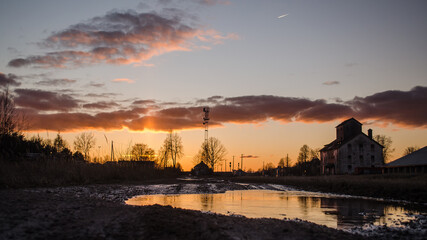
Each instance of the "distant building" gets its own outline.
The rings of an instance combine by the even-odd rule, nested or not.
[[[384,164],[384,160],[382,154],[383,146],[381,145],[372,138],[372,131],[370,128],[367,135],[362,132],[362,124],[354,118],[351,118],[336,126],[336,139],[330,143],[326,145],[320,150],[321,160],[321,174],[350,174],[373,173],[381,173],[381,168]]]
[[[393,173],[406,174],[427,174],[427,146],[426,146],[412,153],[395,160],[387,164],[383,170],[383,172],[389,174]]]
[[[212,169],[210,169],[208,165],[207,165],[202,161],[194,167],[191,171],[191,174],[197,176],[202,176],[211,175],[213,173]]]
[[[247,173],[240,169],[236,170],[234,170],[233,173],[234,176],[245,176],[246,174]]]

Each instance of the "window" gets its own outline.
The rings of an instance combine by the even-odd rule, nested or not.
[[[363,144],[359,144],[359,151],[363,151]]]
[[[374,144],[371,144],[371,152],[374,152],[375,151],[375,147]]]
[[[351,144],[349,144],[347,145],[348,151],[349,152],[353,151],[352,150],[352,148]]]
[[[373,154],[371,157],[371,164],[373,165],[375,161],[375,156]]]
[[[363,155],[360,155],[359,157],[360,165],[363,165]]]
[[[348,155],[348,163],[351,163],[352,158],[351,155]]]

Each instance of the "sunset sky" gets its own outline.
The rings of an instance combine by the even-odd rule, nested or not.
[[[17,106],[30,120],[27,136],[37,135],[53,139],[59,130],[71,147],[76,135],[82,132],[94,132],[98,146],[91,151],[92,156],[109,154],[110,150],[105,137],[116,144],[116,157],[134,143],[145,143],[157,151],[171,128],[180,134],[183,140],[185,157],[180,161],[186,171],[193,166],[193,158],[203,141],[202,106],[211,106],[210,135],[219,139],[228,151],[228,162],[241,154],[259,156],[244,162],[244,168],[259,169],[263,162],[276,163],[287,154],[295,163],[300,146],[306,144],[313,148],[319,148],[335,139],[335,126],[351,116],[363,123],[363,132],[372,127],[374,134],[391,136],[395,150],[392,159],[399,158],[406,147],[415,145],[422,148],[427,142],[427,0],[359,0],[355,1],[331,0],[285,0],[242,1],[214,0],[103,1],[99,0],[71,1],[0,0],[0,89],[8,86]]]

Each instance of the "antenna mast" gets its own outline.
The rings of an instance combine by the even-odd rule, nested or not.
[[[203,109],[204,115],[203,120],[203,124],[205,127],[204,137],[205,139],[205,145],[206,163],[208,163],[208,157],[209,149],[207,143],[208,145],[208,130],[209,114],[210,110],[209,107],[204,107]]]
[[[208,121],[210,120],[209,118],[209,114],[210,110],[209,107],[205,107],[204,106],[203,111],[205,114],[203,118],[203,124],[205,127],[205,141],[209,140],[208,139]]]

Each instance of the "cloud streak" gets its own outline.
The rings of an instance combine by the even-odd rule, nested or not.
[[[204,101],[197,100],[192,103],[176,103],[172,105],[152,100],[135,100],[128,106],[122,106],[115,102],[100,102],[88,103],[78,106],[79,101],[67,95],[36,90],[19,89],[15,90],[17,106],[28,112],[28,114],[35,122],[32,126],[32,130],[50,130],[73,131],[87,128],[109,130],[127,128],[131,130],[139,131],[147,129],[161,131],[202,128],[202,106],[210,105],[211,111],[211,116],[210,126],[220,126],[227,123],[244,124],[254,124],[271,120],[278,121],[282,123],[297,122],[326,122],[354,117],[361,121],[373,121],[384,124],[393,124],[405,127],[427,128],[427,114],[425,110],[427,103],[427,87],[418,86],[408,91],[402,91],[394,90],[381,92],[365,97],[355,97],[350,100],[337,103],[330,103],[323,99],[312,100],[308,99],[267,95],[231,97],[227,98],[216,96],[208,98]],[[101,111],[93,114],[85,113],[80,109],[88,109]],[[44,111],[48,110],[57,112],[49,114]],[[113,108],[122,110],[107,111]]]
[[[213,29],[201,30],[197,24],[190,24],[189,16],[179,11],[168,11],[168,14],[160,14],[155,12],[141,13],[130,11],[124,12],[114,11],[102,16],[93,18],[83,23],[73,25],[64,30],[53,33],[39,45],[51,49],[61,49],[56,51],[49,52],[44,55],[37,55],[13,59],[7,65],[11,67],[21,67],[30,66],[46,68],[64,68],[95,64],[130,64],[149,65],[145,62],[153,57],[175,51],[190,51],[199,47],[200,43],[221,44],[224,40],[237,38],[235,34],[224,35]]]
[[[333,85],[337,85],[341,83],[338,81],[327,81],[322,84],[324,85],[330,86]]]
[[[125,78],[119,78],[112,80],[112,82],[117,82],[115,83],[119,82],[132,83],[136,82],[134,80]]]
[[[70,79],[47,79],[43,80],[36,82],[36,84],[46,86],[59,86],[72,84],[76,82],[76,80]]]

